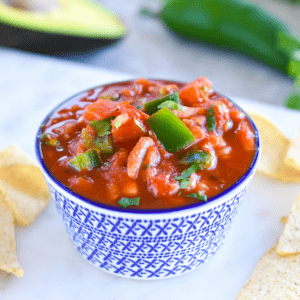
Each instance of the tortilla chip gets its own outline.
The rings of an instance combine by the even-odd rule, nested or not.
[[[248,112],[250,116],[253,120],[259,131],[261,139],[262,149],[262,153],[260,161],[257,170],[263,173],[272,177],[283,181],[294,182],[300,182],[300,171],[290,167],[285,164],[284,162],[287,151],[291,143],[275,125],[273,122],[262,116],[252,112]]]
[[[4,200],[9,208],[14,213],[15,219],[20,225],[25,226],[29,225],[45,207],[49,201],[50,195],[42,174],[37,164],[17,146],[9,146],[0,152],[0,192],[4,198]]]
[[[293,255],[298,254],[300,253],[300,194],[295,200],[290,213],[288,216],[287,222],[285,225],[284,230],[279,240],[277,249],[277,253],[281,256]]]
[[[290,145],[288,149],[285,157],[285,161],[286,165],[291,167],[299,171],[300,171],[300,127],[298,131],[292,140]]]
[[[245,299],[253,300],[257,299],[258,300],[262,299],[266,300],[270,299],[300,299],[300,255],[297,256],[283,257],[278,256],[276,249],[277,249],[277,242],[263,257],[258,264],[246,284],[238,295],[237,300],[247,300]]]
[[[0,151],[0,167],[4,167],[17,164],[18,165],[22,165],[33,166],[38,167],[38,164],[30,158],[27,154],[23,152],[19,146],[15,145],[10,145]]]
[[[22,277],[24,273],[23,269],[22,269],[17,260],[15,243],[14,222],[14,217],[13,215],[6,205],[3,199],[0,194],[0,229],[1,227],[0,234],[0,269],[10,273],[12,273],[20,277]]]

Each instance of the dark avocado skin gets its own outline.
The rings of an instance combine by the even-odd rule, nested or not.
[[[18,28],[1,23],[0,24],[0,46],[11,47],[18,49],[37,53],[46,54],[53,54],[58,52],[83,51],[91,50],[101,48],[109,45],[121,39],[105,39],[81,37],[77,37],[57,34],[53,34],[30,30]]]

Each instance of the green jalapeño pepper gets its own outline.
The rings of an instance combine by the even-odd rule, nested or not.
[[[159,13],[153,13],[145,8],[142,12],[145,14],[154,16],[161,20],[168,28],[180,35],[192,39],[196,39],[229,49],[244,53],[270,65],[296,79],[297,86],[299,86],[300,80],[300,40],[290,32],[285,24],[284,24],[258,6],[242,0],[167,0]],[[292,108],[300,107],[300,96],[286,102],[286,105]],[[294,93],[299,94],[297,87]]]
[[[69,162],[69,166],[73,168],[74,170],[79,171],[85,170],[89,170],[89,171],[96,167],[98,167],[101,163],[100,153],[99,150],[95,149],[90,149],[83,153],[79,154],[71,159]]]
[[[175,93],[167,95],[161,98],[150,101],[145,103],[143,107],[143,111],[151,115],[152,114],[156,112],[159,108],[157,107],[159,106],[163,103],[167,101],[171,101],[175,103],[179,104],[179,94],[180,93],[176,92]]]
[[[154,114],[147,120],[148,124],[164,147],[166,151],[171,152],[176,152],[186,147],[195,141],[195,137],[185,124],[175,115],[168,109],[168,108],[164,107],[158,111]]]

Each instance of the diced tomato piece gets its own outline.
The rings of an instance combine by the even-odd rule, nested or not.
[[[180,98],[182,101],[183,105],[193,106],[208,100],[208,93],[211,89],[212,85],[211,81],[207,78],[203,76],[189,83],[184,87],[181,89],[180,94]]]
[[[118,108],[121,114],[129,113],[127,114],[130,115],[130,116],[144,120],[147,120],[149,117],[149,115],[132,106],[129,101],[124,101],[118,104]]]
[[[144,136],[147,130],[147,128],[144,121],[150,117],[141,111],[130,105],[129,101],[126,101],[119,105],[119,112],[123,114],[118,115],[112,122],[112,133],[116,142],[124,142],[138,138]]]
[[[124,113],[120,115],[112,121],[112,127],[117,129],[119,127],[126,124],[129,120],[130,118],[128,114],[126,113]]]
[[[149,115],[132,106],[131,105],[129,101],[124,101],[118,104],[118,106],[119,114],[123,114],[127,113],[129,116],[134,117],[138,119],[147,120],[149,117]]]
[[[129,115],[137,119],[146,120],[150,117],[149,115],[145,113],[134,107],[131,106],[127,108],[126,111]]]
[[[128,107],[132,107],[131,106],[130,102],[126,100],[127,101],[123,101],[117,104],[117,107],[119,111],[119,114],[126,113]]]
[[[247,151],[255,150],[256,144],[255,146],[255,141],[253,132],[250,129],[248,125],[245,121],[242,121],[235,132],[236,133],[244,148]]]
[[[202,99],[200,97],[200,93],[199,95],[198,89],[196,85],[189,84],[180,90],[180,98],[183,104],[186,105],[191,105],[200,103]]]
[[[95,102],[89,105],[84,108],[84,117],[87,121],[91,121],[93,120],[97,121],[100,120],[105,119],[112,116],[118,116],[119,114],[119,109],[117,103],[113,101],[106,99],[100,99]]]
[[[124,142],[138,138],[144,136],[146,131],[146,128],[144,123],[143,120],[134,117],[128,113],[127,113],[119,115],[116,119],[113,120],[112,125],[112,129],[111,131],[116,142]]]

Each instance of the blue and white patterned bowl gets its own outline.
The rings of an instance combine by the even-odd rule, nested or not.
[[[139,210],[118,208],[93,202],[73,192],[55,179],[44,164],[41,153],[38,139],[41,129],[39,129],[36,139],[36,154],[47,184],[72,241],[83,257],[97,267],[112,274],[135,279],[157,279],[168,278],[188,272],[203,264],[216,253],[223,241],[257,167],[260,154],[260,145],[258,132],[253,122],[252,123],[256,137],[256,152],[254,160],[246,174],[232,186],[218,195],[212,198],[205,204],[201,203],[179,208],[164,210]],[[80,97],[81,93],[63,102],[47,116],[42,124],[67,101]]]

